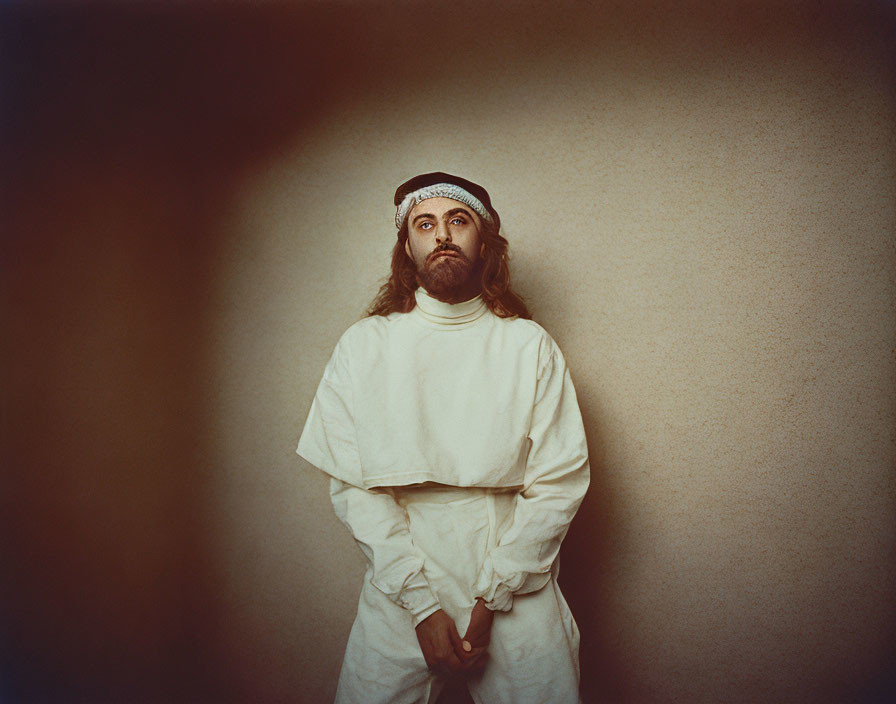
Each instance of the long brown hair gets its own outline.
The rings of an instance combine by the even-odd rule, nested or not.
[[[508,241],[499,234],[499,225],[481,219],[480,237],[484,246],[482,258],[482,299],[489,309],[501,318],[516,317],[530,319],[531,315],[522,298],[511,289],[508,261]],[[405,251],[405,244],[408,238],[408,226],[406,221],[398,232],[398,238],[392,253],[391,272],[388,280],[382,285],[367,311],[368,316],[380,315],[384,316],[396,312],[409,313],[416,305],[414,291],[418,287],[415,264]]]

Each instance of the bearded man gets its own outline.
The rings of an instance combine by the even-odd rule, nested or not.
[[[577,703],[579,631],[557,584],[559,547],[590,483],[585,434],[571,378],[559,348],[510,287],[506,240],[500,234],[500,219],[484,187],[446,173],[429,173],[410,179],[395,191],[397,242],[392,253],[392,274],[372,304],[368,316],[348,329],[335,348],[314,399],[298,447],[299,454],[331,477],[331,498],[337,515],[352,533],[369,562],[339,681],[336,702],[364,704],[435,701],[446,678],[464,678],[476,704]]]

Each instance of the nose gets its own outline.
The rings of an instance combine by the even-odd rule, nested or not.
[[[446,223],[442,222],[438,224],[436,229],[435,238],[438,244],[446,243],[450,243],[452,240],[450,232]]]

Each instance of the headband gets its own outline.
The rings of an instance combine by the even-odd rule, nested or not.
[[[407,194],[398,205],[395,218],[396,227],[400,229],[412,208],[424,200],[439,197],[449,198],[463,203],[469,206],[484,220],[493,222],[492,215],[482,202],[468,191],[460,186],[450,183],[438,183],[420,188]]]

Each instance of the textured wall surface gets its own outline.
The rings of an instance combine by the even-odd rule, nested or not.
[[[3,610],[10,632],[4,688],[16,700],[325,701],[331,699],[362,576],[363,556],[331,512],[325,478],[293,453],[324,364],[341,333],[360,316],[386,272],[394,239],[392,191],[414,173],[443,169],[485,184],[504,223],[515,285],[565,352],[576,383],[592,456],[593,486],[563,548],[561,583],[582,629],[583,692],[588,702],[878,701],[892,689],[896,578],[896,107],[892,5],[812,3],[620,3],[435,7],[409,2],[168,11],[13,15],[10,84],[24,109],[9,117],[19,168],[8,192],[4,316],[11,328],[4,433],[12,479],[5,493],[13,590]]]

